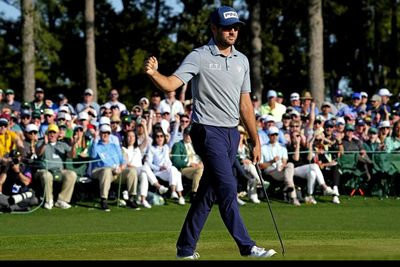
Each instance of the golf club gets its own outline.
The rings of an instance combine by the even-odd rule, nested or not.
[[[256,169],[260,180],[263,191],[264,194],[268,204],[269,211],[271,215],[274,225],[276,231],[281,245],[282,251],[282,255],[284,256],[285,251],[282,239],[281,238],[274,215],[272,211],[271,206],[268,195],[266,189],[264,185],[264,180],[263,180],[261,171],[258,165],[259,164],[255,164]]]

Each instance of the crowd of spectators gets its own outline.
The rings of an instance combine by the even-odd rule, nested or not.
[[[76,183],[85,179],[98,182],[97,193],[101,210],[109,211],[109,198],[114,184],[124,185],[123,197],[127,207],[135,209],[139,207],[150,208],[149,192],[167,195],[179,205],[184,205],[195,196],[203,171],[203,164],[193,148],[190,137],[191,112],[193,103],[185,98],[186,87],[178,97],[175,92],[164,94],[155,90],[149,98],[143,97],[131,108],[120,101],[118,89],[110,90],[107,103],[96,103],[93,99],[94,91],[88,88],[84,91],[81,101],[71,101],[63,94],[58,94],[55,100],[47,98],[44,89],[36,88],[33,102],[18,102],[12,89],[0,90],[0,207],[4,210],[24,210],[43,201],[43,207],[50,210],[55,206],[62,209],[70,209]],[[387,180],[389,186],[383,194],[398,196],[399,187],[396,169],[391,171],[375,162],[387,163],[386,156],[400,149],[400,104],[392,99],[392,94],[387,88],[381,88],[370,98],[366,92],[355,92],[346,100],[340,90],[336,91],[333,99],[317,105],[309,91],[293,92],[289,96],[271,89],[266,92],[267,101],[263,103],[253,94],[252,98],[262,149],[262,160],[259,165],[263,174],[264,186],[281,186],[283,195],[289,204],[300,206],[301,202],[317,204],[314,194],[331,195],[333,203],[340,204],[339,195],[348,193],[345,187],[347,178],[342,174],[340,158],[349,152],[355,155],[356,167],[363,173],[365,194],[372,196],[377,189],[382,189],[382,177]],[[238,197],[240,205],[247,203],[240,199],[247,195],[248,201],[258,205],[261,185],[255,166],[251,162],[251,146],[247,142],[247,133],[245,127],[238,125],[241,136],[235,167],[238,180]],[[304,189],[304,199],[298,193],[299,187]],[[54,191],[56,183],[61,188]]]

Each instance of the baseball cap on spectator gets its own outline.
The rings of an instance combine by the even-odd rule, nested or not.
[[[283,98],[284,97],[282,92],[278,91],[277,94],[278,99],[279,98]]]
[[[291,115],[289,113],[285,113],[282,115],[282,119],[291,119]]]
[[[290,113],[291,116],[294,116],[292,115],[296,116],[300,116],[301,115],[300,112],[295,109],[293,109]]]
[[[336,123],[337,125],[341,124],[345,125],[345,121],[343,117],[339,117],[336,119]]]
[[[277,134],[279,134],[279,129],[277,127],[273,126],[272,126],[268,128],[268,135]]]
[[[63,122],[58,122],[57,124],[60,130],[66,130],[67,129],[67,125]]]
[[[345,131],[354,131],[355,130],[354,125],[350,124],[346,124],[345,129]]]
[[[107,132],[111,133],[111,127],[109,125],[105,124],[104,124],[100,126],[100,132]]]
[[[11,117],[9,114],[6,114],[4,113],[0,115],[0,120],[5,121],[8,123],[10,121]]]
[[[221,6],[212,12],[211,17],[211,23],[217,26],[227,26],[231,25],[236,24],[244,25],[245,23],[239,20],[239,18],[238,14],[234,8],[227,6]]]
[[[76,125],[73,130],[75,132],[79,129],[83,129],[83,126],[81,125]]]
[[[258,101],[258,97],[256,95],[252,95],[251,98],[252,101]]]
[[[81,111],[78,115],[78,120],[89,120],[89,116],[87,112],[82,111],[82,113]]]
[[[55,124],[50,124],[47,129],[47,133],[53,131],[58,133],[59,131],[59,127]]]
[[[354,92],[351,97],[353,99],[361,99],[362,97],[361,98],[361,93],[357,92]]]
[[[110,118],[105,116],[104,116],[100,118],[99,123],[100,126],[105,125],[103,124],[110,125]]]
[[[31,115],[31,113],[29,109],[22,109],[21,112],[21,117],[30,117]]]
[[[66,113],[64,112],[59,112],[57,115],[57,120],[62,119],[66,119],[66,115],[65,117]]]
[[[358,119],[356,122],[356,126],[365,126],[366,124],[366,122],[362,119]]]
[[[291,94],[290,97],[290,101],[300,100],[300,95],[296,92],[295,92]]]
[[[277,92],[274,90],[268,90],[267,94],[267,98],[276,97],[277,97]]]
[[[263,122],[276,122],[275,118],[273,116],[269,115],[262,115],[262,118]]]
[[[171,113],[171,109],[170,109],[169,105],[162,105],[160,109],[160,113],[163,114],[167,113]]]
[[[123,112],[122,110],[120,114],[121,118],[127,116],[131,115],[129,114],[131,113],[127,110],[123,110]]]
[[[381,121],[379,124],[378,128],[380,129],[383,128],[389,128],[391,127],[390,122],[391,121]]]
[[[377,134],[378,133],[378,129],[374,127],[370,127],[368,131],[368,133]]]
[[[132,120],[131,116],[125,116],[122,118],[122,122],[125,123],[131,123],[132,121]]]
[[[66,121],[71,121],[72,119],[71,115],[69,113],[65,113],[65,117]]]
[[[380,90],[379,88],[378,95],[381,96],[388,96],[388,97],[392,96],[392,95],[388,89],[386,88],[381,88]]]
[[[318,115],[317,117],[316,115],[315,121],[324,122],[325,120],[325,119],[322,115]]]
[[[66,98],[64,94],[61,93],[57,95],[57,98],[60,100],[64,100]]]
[[[51,109],[44,109],[44,110],[43,114],[46,115],[54,116],[52,115],[54,115],[54,111]]]
[[[333,121],[331,120],[327,120],[326,122],[325,120],[324,127],[325,128],[334,127],[335,125]]]
[[[382,102],[381,101],[381,96],[377,94],[375,94],[371,97],[370,101]]]
[[[400,111],[398,110],[392,110],[391,113],[392,116],[400,116]]]
[[[337,97],[343,97],[342,91],[339,89],[336,90],[334,95]]]
[[[326,107],[332,108],[332,104],[330,102],[326,101],[324,101],[321,106],[321,108]]]
[[[85,94],[94,95],[94,93],[92,89],[88,88],[86,90],[85,88],[84,94],[87,95]]]
[[[14,94],[14,90],[12,89],[6,89],[5,93],[6,95],[9,94]]]
[[[64,112],[69,113],[69,109],[68,106],[63,105],[63,107],[62,105],[59,109],[59,112]]]
[[[362,97],[368,98],[368,94],[367,93],[363,91],[364,92],[359,93],[361,94],[361,98]]]
[[[139,101],[139,103],[146,102],[148,105],[149,103],[149,99],[145,98],[147,97],[142,97]]]
[[[41,88],[39,87],[35,89],[35,93],[44,93],[44,90]]]
[[[37,125],[33,124],[28,124],[25,128],[25,132],[30,132],[34,131],[38,132],[39,131]]]
[[[29,102],[23,102],[21,105],[21,109],[30,109],[31,107]]]
[[[36,110],[33,110],[31,115],[33,119],[34,118],[40,118],[41,116],[41,111],[38,109],[34,109]]]

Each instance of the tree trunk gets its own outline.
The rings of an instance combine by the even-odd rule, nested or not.
[[[323,55],[323,31],[322,8],[322,0],[309,0],[309,6],[308,10],[309,18],[309,25],[310,29],[309,34],[310,45],[309,50],[309,71],[310,89],[318,107],[319,107],[324,100],[325,90],[324,78]]]
[[[262,47],[261,33],[260,14],[260,0],[250,0],[249,3],[250,18],[251,34],[251,58],[250,62],[251,66],[250,65],[252,84],[252,90],[253,94],[257,96],[260,101],[262,100],[262,94],[264,86],[263,87],[262,66],[262,61],[261,57]]]
[[[85,31],[86,37],[86,68],[87,84],[87,88],[91,88],[94,93],[94,101],[97,101],[97,88],[96,71],[95,48],[95,36],[94,32],[95,28],[94,20],[95,22],[94,9],[94,0],[85,0],[85,23],[86,27]]]
[[[22,13],[21,17],[23,21],[22,24],[22,59],[23,63],[22,67],[23,77],[23,101],[32,101],[34,96],[35,84],[35,55],[34,32],[34,7],[33,0],[22,0],[21,8]]]

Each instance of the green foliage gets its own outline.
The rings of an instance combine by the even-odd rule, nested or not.
[[[156,1],[126,0],[121,2],[125,5],[122,12],[116,13],[107,0],[95,0],[96,60],[98,77],[99,101],[106,100],[106,92],[114,87],[121,90],[121,97],[131,105],[143,95],[148,95],[155,88],[142,72],[143,60],[151,54],[160,58],[160,71],[166,74],[172,73],[186,55],[194,48],[207,43],[211,36],[209,28],[209,14],[215,7],[215,0],[182,0],[177,2],[183,6],[184,11],[176,15],[166,4],[166,0]],[[333,0],[323,2],[324,36],[324,67],[327,91],[333,91],[342,75],[351,78],[353,90],[365,91],[372,95],[379,87],[385,86],[395,93],[400,91],[399,77],[400,70],[396,63],[399,59],[398,32],[400,21],[397,17],[397,25],[392,25],[394,16],[399,16],[400,9],[390,0],[369,0],[357,1]],[[84,1],[68,0],[36,0],[35,5],[36,85],[46,88],[50,96],[62,91],[70,96],[71,101],[77,101],[75,92],[86,89]],[[260,1],[261,9],[262,69],[261,71],[265,89],[274,88],[288,93],[309,88],[308,73],[308,1],[279,0],[273,1]],[[0,87],[22,88],[20,20],[9,21],[0,15]],[[240,33],[236,47],[248,56],[252,53],[250,24],[246,0],[233,1],[227,0],[220,3],[229,5],[233,4],[247,24]],[[22,99],[21,91],[17,89],[17,97]],[[19,1],[8,1],[18,7]]]

